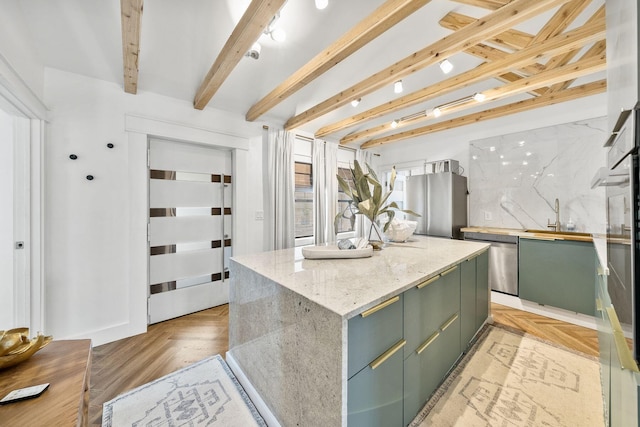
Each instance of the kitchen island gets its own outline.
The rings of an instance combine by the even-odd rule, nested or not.
[[[391,243],[368,259],[305,260],[296,249],[291,249],[233,257],[230,266],[229,350],[227,360],[242,382],[256,393],[279,423],[285,426],[320,425],[324,426],[361,425],[406,425],[414,416],[489,316],[487,244],[413,235],[408,243]]]

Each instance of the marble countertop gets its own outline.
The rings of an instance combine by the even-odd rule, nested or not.
[[[579,233],[564,231],[557,232],[550,230],[529,230],[505,228],[477,227],[467,227],[460,230],[463,232],[471,232],[493,234],[497,234],[510,235],[527,238],[552,238],[558,240],[568,240],[588,242],[593,242],[593,236],[589,233]]]
[[[407,290],[421,281],[434,276],[466,259],[477,255],[488,249],[490,245],[482,242],[475,242],[413,235],[407,243],[389,243],[382,251],[374,251],[373,257],[356,259],[326,259],[318,260],[304,259],[299,248],[236,256],[232,260],[330,310],[344,318],[349,319],[365,310]]]

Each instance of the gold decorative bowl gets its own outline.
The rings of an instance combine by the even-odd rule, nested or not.
[[[11,367],[28,359],[39,350],[54,339],[50,336],[45,336],[39,333],[36,337],[29,339],[29,328],[16,328],[4,331],[0,329],[0,370]]]

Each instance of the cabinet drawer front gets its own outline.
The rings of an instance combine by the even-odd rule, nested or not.
[[[404,310],[405,338],[407,342],[405,354],[410,351],[414,351],[419,346],[429,337],[438,330],[441,325],[455,313],[460,311],[460,268],[450,269],[448,274],[440,276],[437,280],[419,289],[415,287],[405,292]]]
[[[443,375],[437,368],[437,357],[440,350],[441,343],[439,335],[434,335],[437,337],[419,354],[414,351],[404,360],[404,425],[408,425],[415,417],[431,395],[436,389],[440,383]]]
[[[594,278],[596,273],[594,264],[595,250],[592,243],[559,240],[549,241],[526,239],[521,239],[519,249],[519,293],[521,298],[535,302],[585,314],[592,316],[595,309]]]
[[[367,366],[356,375],[348,380],[348,427],[390,427],[402,425],[403,411],[403,360],[402,351],[393,354],[383,363],[374,370]]]
[[[398,299],[378,310],[372,310],[367,316],[358,315],[348,321],[348,378],[350,378],[403,338],[403,298],[401,294]],[[402,348],[399,353],[403,353]]]

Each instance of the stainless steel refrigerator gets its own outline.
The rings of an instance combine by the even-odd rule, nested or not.
[[[415,234],[461,239],[462,235],[460,229],[467,226],[467,178],[451,172],[441,172],[429,174],[408,176],[405,182],[405,208],[421,214],[420,218],[410,218],[418,222]]]

